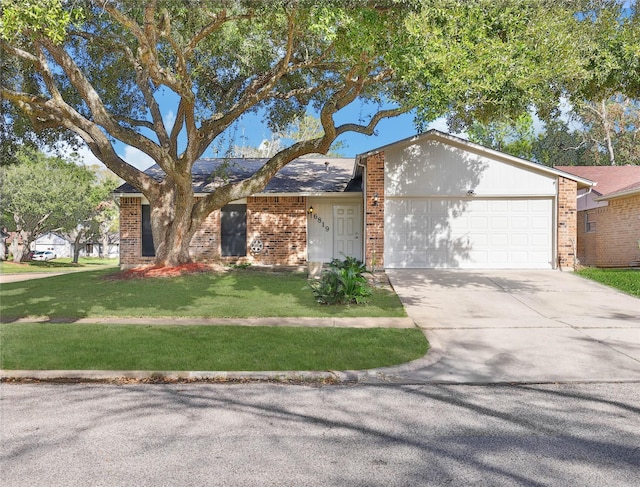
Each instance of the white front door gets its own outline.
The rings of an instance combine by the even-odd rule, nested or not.
[[[362,210],[360,205],[334,205],[333,209],[334,237],[334,250],[333,254],[334,258],[343,259],[346,257],[353,257],[362,261],[362,244],[361,240],[362,224]]]

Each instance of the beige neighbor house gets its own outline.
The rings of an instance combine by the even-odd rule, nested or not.
[[[578,218],[577,234],[578,238],[577,256],[581,264],[590,266],[607,267],[623,267],[640,266],[640,166],[568,166],[556,168],[579,177],[590,179],[596,183],[592,189],[579,189],[577,202]]]
[[[309,158],[294,161],[281,170],[263,192],[233,203],[211,214],[191,243],[192,255],[195,261],[250,262],[259,265],[296,266],[350,256],[365,261],[370,268],[459,268],[463,269],[518,268],[544,269],[571,268],[575,265],[577,191],[592,187],[588,179],[505,154],[438,131],[433,130],[359,155],[355,159]],[[153,244],[149,222],[149,205],[141,193],[126,184],[115,190],[120,202],[120,256],[122,268],[150,264],[153,260]],[[203,159],[194,164],[193,179],[195,193],[204,195],[220,184],[219,169],[225,165],[229,181],[244,178],[254,172],[265,161],[253,159]],[[146,172],[161,180],[163,173],[155,165]]]

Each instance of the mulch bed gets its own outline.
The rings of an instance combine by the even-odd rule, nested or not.
[[[203,273],[217,272],[224,271],[224,266],[215,266],[199,263],[190,263],[177,266],[165,267],[167,266],[147,266],[134,268],[121,271],[107,276],[108,280],[122,280],[152,278],[175,277],[186,274]]]

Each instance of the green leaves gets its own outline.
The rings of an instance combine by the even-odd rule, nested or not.
[[[334,305],[337,304],[364,304],[372,293],[367,280],[363,275],[367,271],[363,263],[351,257],[348,257],[342,261],[335,259],[330,263],[328,270],[323,273],[319,281],[311,284],[312,289],[317,301],[322,304]]]
[[[11,42],[25,33],[33,40],[38,37],[43,37],[49,39],[55,44],[61,44],[65,39],[69,25],[83,19],[80,10],[67,8],[63,5],[62,0],[4,0],[1,12],[0,38]]]

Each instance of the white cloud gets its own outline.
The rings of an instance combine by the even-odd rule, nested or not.
[[[71,160],[75,154],[78,162],[83,165],[88,166],[96,165],[100,166],[104,166],[102,162],[98,159],[95,156],[86,145],[79,139],[79,147],[76,149],[72,148],[69,144],[63,142],[56,144],[55,150],[44,149],[44,153],[50,156],[62,157],[64,159]]]
[[[145,170],[156,163],[152,158],[138,149],[130,146],[125,146],[123,154],[118,154],[121,158],[131,165],[141,170]]]
[[[163,115],[163,122],[165,127],[168,132],[171,132],[171,130],[175,122],[176,118],[175,113],[171,110],[168,111],[168,112]]]

